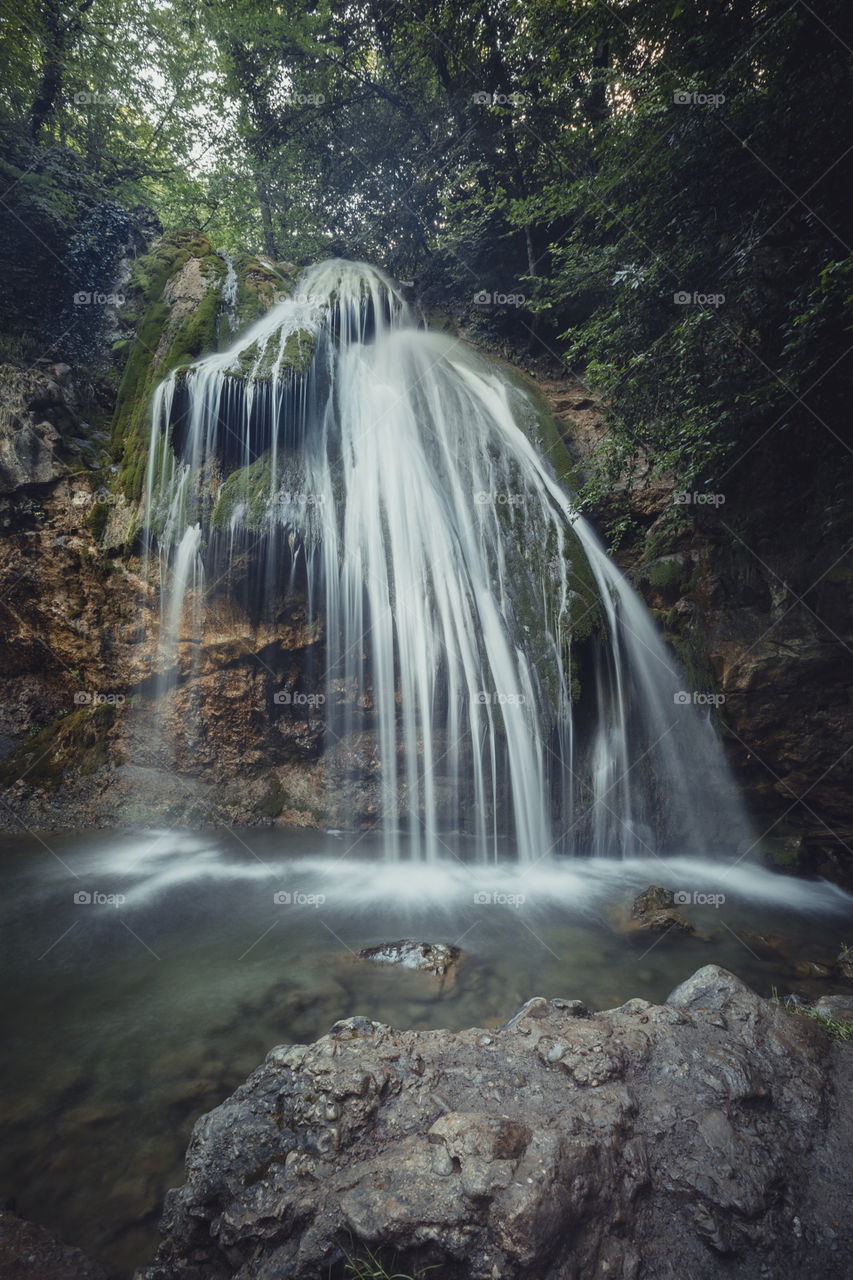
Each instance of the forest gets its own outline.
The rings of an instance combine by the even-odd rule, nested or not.
[[[833,0],[0,0],[0,1010],[0,1280],[803,1280],[853,1276],[849,1162],[853,1148],[853,432],[853,7]]]
[[[424,301],[458,308],[477,334],[562,363],[607,399],[611,436],[593,495],[642,450],[663,470],[676,466],[686,485],[745,494],[769,487],[768,510],[740,513],[745,523],[803,523],[808,538],[837,533],[847,523],[849,483],[845,388],[850,375],[851,176],[850,14],[843,0],[698,2],[434,4],[164,3],[112,0],[64,3],[4,5],[2,110],[3,272],[6,283],[6,346],[12,356],[39,354],[44,344],[85,359],[86,326],[61,304],[69,291],[98,288],[129,207],[146,204],[166,230],[199,226],[217,248],[244,248],[300,263],[338,252],[376,262],[403,280],[415,278]],[[512,298],[509,304],[478,305],[481,295]]]

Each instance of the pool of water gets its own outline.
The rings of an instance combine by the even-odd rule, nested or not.
[[[19,1211],[96,1256],[119,1278],[151,1257],[164,1190],[182,1181],[182,1157],[194,1119],[226,1097],[277,1043],[310,1041],[352,1013],[413,1028],[498,1026],[532,995],[578,997],[594,1008],[610,1008],[635,995],[658,1000],[705,962],[723,964],[765,994],[795,990],[810,996],[845,989],[842,982],[798,978],[794,960],[832,961],[852,933],[853,899],[828,883],[798,881],[728,857],[569,861],[473,866],[460,857],[432,866],[385,864],[364,836],[243,829],[229,833],[99,832],[4,841],[2,925],[4,1033],[0,1047],[0,1198],[15,1197]],[[402,937],[458,943],[467,955],[456,981],[440,992],[433,979],[356,960],[359,947]],[[706,937],[624,935],[617,926],[637,891],[661,883],[691,899],[685,909]],[[783,954],[765,949],[755,935],[781,935]]]

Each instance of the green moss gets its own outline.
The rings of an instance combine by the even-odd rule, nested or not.
[[[108,735],[117,715],[115,706],[84,707],[54,721],[19,745],[0,765],[0,784],[8,786],[22,779],[29,785],[51,790],[60,785],[66,773],[86,776],[92,774],[109,761]]]
[[[243,328],[262,316],[279,300],[291,290],[292,280],[289,274],[276,267],[263,264],[254,256],[245,253],[233,255],[233,260],[238,279],[236,311],[238,328]]]
[[[278,778],[272,778],[269,783],[267,790],[257,807],[260,814],[270,818],[275,818],[279,816],[285,806],[286,794]]]
[[[282,360],[284,365],[290,368],[294,373],[301,374],[307,372],[314,358],[316,347],[316,335],[306,330],[299,330],[290,334],[285,342]]]
[[[211,515],[211,527],[217,531],[227,528],[237,507],[243,502],[247,508],[243,523],[250,529],[260,530],[265,526],[272,480],[271,456],[268,450],[247,467],[238,469],[230,474],[221,487]]]
[[[84,523],[95,541],[100,541],[105,531],[109,516],[109,506],[104,502],[94,502],[87,515]]]
[[[217,341],[217,324],[220,302],[218,287],[210,287],[199,304],[177,329],[157,371],[158,378],[163,378],[179,366],[190,364],[200,356],[216,349]]]
[[[176,367],[189,363],[204,352],[215,349],[219,299],[219,283],[226,267],[201,231],[187,230],[160,239],[149,254],[136,261],[129,287],[137,292],[139,320],[136,336],[130,348],[119,385],[112,425],[112,445],[114,456],[120,460],[118,487],[132,501],[137,501],[143,492],[149,437],[149,409],[151,397],[158,382]],[[171,314],[171,307],[162,299],[166,286],[192,257],[201,261],[203,273],[210,286],[200,304],[179,326],[162,358],[157,360],[156,355]]]
[[[644,567],[639,576],[653,587],[660,590],[676,589],[682,594],[689,589],[692,572],[692,566],[685,564],[680,558],[673,557],[659,560]]]

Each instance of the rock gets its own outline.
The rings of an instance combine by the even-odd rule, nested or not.
[[[813,1012],[820,1015],[840,1022],[853,1024],[853,995],[836,995],[821,996],[812,1006]]]
[[[674,893],[662,886],[650,886],[634,899],[628,919],[622,918],[621,927],[627,933],[640,931],[665,933],[671,931],[675,931],[695,936],[699,935],[693,924],[681,913],[674,909]]]
[[[106,1280],[106,1273],[80,1250],[59,1243],[42,1227],[28,1222],[3,1209],[0,1213],[0,1280]]]
[[[835,967],[841,975],[850,981],[853,981],[853,947],[843,945],[835,963]]]
[[[796,952],[797,945],[793,940],[782,935],[744,931],[740,936],[745,945],[762,959],[778,959],[780,956],[790,960]]]
[[[679,986],[662,1006],[637,999],[603,1013],[582,1013],[575,1003],[536,997],[496,1031],[399,1031],[362,1017],[346,1019],[313,1045],[279,1046],[228,1100],[197,1123],[187,1152],[187,1183],[167,1196],[157,1260],[138,1280],[311,1280],[337,1271],[347,1256],[386,1251],[403,1275],[434,1266],[443,1280],[620,1280],[696,1278],[700,1280],[798,1280],[807,1273],[833,1280],[849,1277],[853,1242],[846,1183],[853,1112],[853,1057],[831,1041],[818,1024],[762,999],[724,969],[708,965]]]
[[[798,961],[793,966],[795,974],[800,977],[807,978],[830,978],[832,975],[832,968],[814,961]]]
[[[443,943],[414,942],[409,940],[401,940],[364,948],[358,952],[359,958],[382,964],[392,964],[444,978],[458,963],[462,953],[459,947]]]

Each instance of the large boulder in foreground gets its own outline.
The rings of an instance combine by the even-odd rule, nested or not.
[[[762,1000],[724,969],[706,965],[659,1006],[635,999],[614,1010],[590,1015],[577,1001],[533,999],[500,1031],[399,1031],[358,1017],[339,1023],[313,1046],[276,1047],[243,1087],[195,1126],[187,1158],[187,1184],[168,1195],[157,1262],[140,1280],[313,1280],[344,1275],[344,1259],[373,1251],[405,1275],[434,1264],[434,1280],[734,1280],[799,1280],[804,1274],[839,1280],[853,1274],[849,1165],[853,1142],[853,1051],[831,1041],[814,1021]]]

